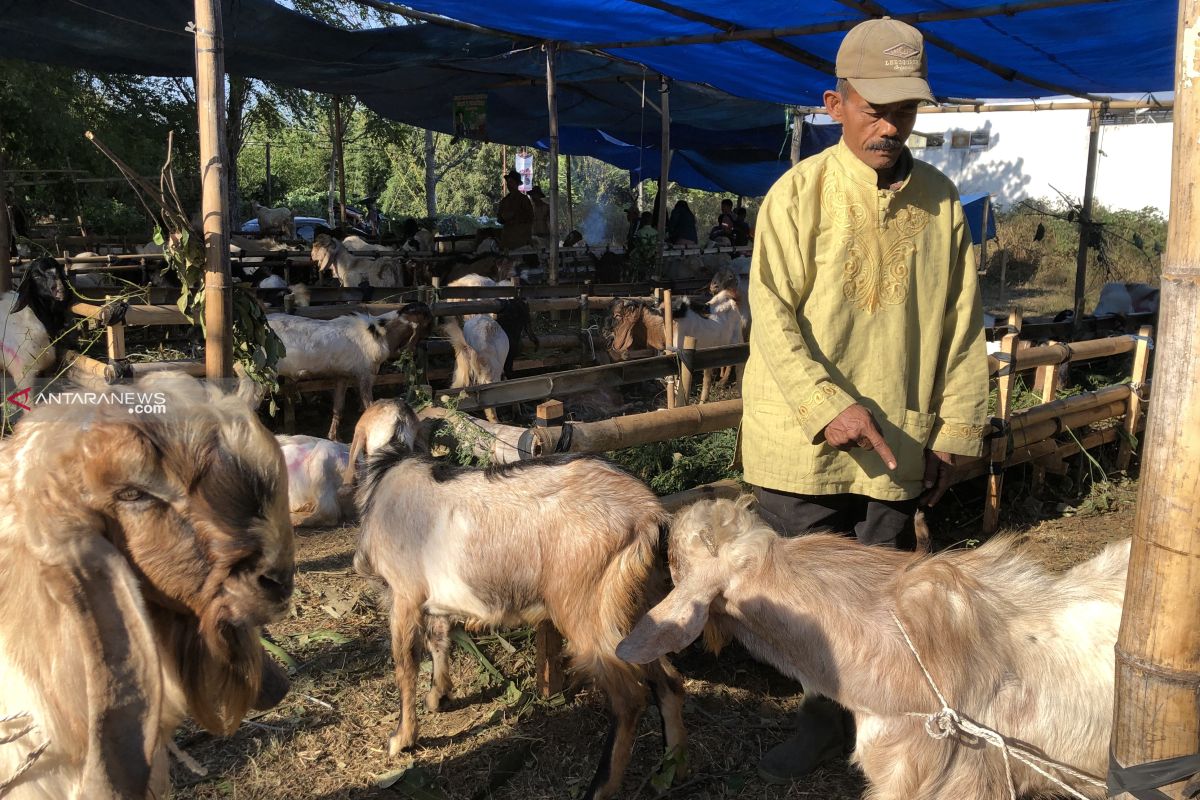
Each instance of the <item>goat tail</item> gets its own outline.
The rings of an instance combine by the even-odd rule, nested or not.
[[[355,482],[356,468],[359,455],[364,452],[367,434],[366,425],[356,425],[349,451],[347,464],[343,474],[342,485],[347,488]]]
[[[479,360],[477,352],[466,342],[461,326],[454,319],[443,324],[442,329],[451,342],[455,355],[455,365],[451,388],[456,389],[463,388],[470,385],[472,374],[477,372]]]
[[[605,651],[611,654],[648,607],[647,590],[659,566],[659,552],[660,524],[665,520],[659,515],[645,515],[634,523],[631,538],[610,562],[603,575],[600,589],[599,618],[604,626]]]

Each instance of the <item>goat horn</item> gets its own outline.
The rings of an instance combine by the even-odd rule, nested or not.
[[[713,557],[717,557],[717,546],[710,531],[705,529],[698,532],[698,535],[710,553]]]

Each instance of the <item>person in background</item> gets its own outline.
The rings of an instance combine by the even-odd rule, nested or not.
[[[751,239],[751,231],[750,226],[747,220],[747,209],[739,205],[734,211],[734,220],[732,224],[732,243],[736,246],[745,246],[749,244]]]
[[[640,227],[640,223],[641,215],[636,205],[632,205],[626,209],[626,218],[629,225],[626,238],[626,250],[627,252],[633,249],[635,242],[635,238],[637,231]]]
[[[533,210],[532,235],[538,239],[540,245],[548,247],[550,231],[549,224],[549,205],[546,201],[544,191],[536,184],[529,192],[529,197]]]
[[[507,192],[500,202],[497,209],[497,218],[503,227],[500,240],[501,250],[511,250],[530,245],[534,215],[533,207],[528,197],[520,191],[522,180],[520,174],[514,169],[505,174],[505,180]]]
[[[669,217],[667,228],[667,241],[672,244],[682,246],[693,246],[698,243],[697,222],[694,214],[685,200],[679,200],[675,205]]]
[[[905,145],[922,102],[932,102],[922,34],[907,24],[886,17],[860,23],[846,34],[836,57],[837,88],[823,94],[828,114],[844,127],[841,142],[791,168],[770,190],[759,212],[749,284],[749,302],[754,322],[743,383],[742,451],[745,482],[754,486],[761,517],[784,537],[820,530],[840,532],[877,547],[896,547],[919,504],[934,505],[949,486],[955,459],[982,455],[987,428],[988,374],[981,303],[968,228],[955,185],[931,165],[915,160]],[[783,784],[808,773],[825,760],[845,754],[854,741],[851,715],[827,698],[805,693],[793,736],[767,752],[758,765],[763,779]]]

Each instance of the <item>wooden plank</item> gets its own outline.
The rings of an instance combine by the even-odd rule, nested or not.
[[[1126,471],[1132,456],[1133,442],[1145,403],[1143,399],[1143,390],[1146,384],[1149,364],[1149,357],[1153,327],[1144,326],[1139,330],[1131,374],[1129,404],[1124,427],[1126,434],[1121,440],[1116,461],[1117,470]]]
[[[988,536],[995,531],[998,526],[1001,496],[1003,485],[1003,473],[1000,467],[1006,456],[1007,441],[1006,437],[997,437],[991,440],[990,456],[994,471],[989,475],[982,526],[983,533]],[[998,395],[997,416],[1006,427],[1012,414],[1012,397],[1016,373],[1013,366],[1017,348],[1018,334],[1012,333],[1003,338],[1001,349],[1004,359],[1010,368],[998,378]]]
[[[564,676],[562,652],[563,648],[563,639],[561,635],[550,621],[543,621],[537,625],[535,634],[536,652],[536,678],[538,693],[543,699],[547,699],[561,692],[564,684]]]

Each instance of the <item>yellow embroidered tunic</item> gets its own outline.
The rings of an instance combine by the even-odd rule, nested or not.
[[[877,174],[842,143],[794,167],[773,186],[760,210],[748,292],[753,322],[743,388],[742,454],[746,482],[767,488],[805,494],[855,493],[886,500],[910,499],[921,494],[925,448],[969,456],[982,454],[988,387],[981,304],[966,221],[954,185],[936,169],[904,153],[912,168],[898,190],[877,189]],[[824,443],[823,427],[855,401],[870,409],[897,458],[898,468],[890,474],[877,454],[857,448],[843,453]]]

